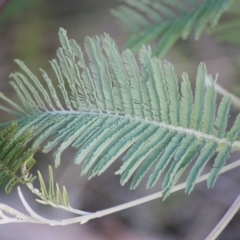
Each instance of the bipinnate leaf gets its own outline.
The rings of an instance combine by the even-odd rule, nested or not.
[[[124,162],[116,174],[121,174],[121,184],[125,184],[130,180],[132,189],[136,188],[146,175],[150,173],[146,187],[153,187],[163,177],[163,188],[165,197],[169,194],[172,188],[192,162],[192,167],[188,175],[186,192],[191,192],[203,169],[212,157],[216,155],[215,160],[208,182],[208,186],[212,187],[232,150],[239,144],[236,140],[240,131],[240,114],[230,130],[226,130],[230,107],[230,98],[223,97],[218,108],[216,101],[215,81],[211,80],[207,87],[205,83],[206,78],[211,79],[208,75],[205,64],[200,64],[197,73],[195,89],[192,89],[187,73],[182,74],[182,80],[178,80],[173,67],[169,62],[152,57],[152,53],[149,47],[143,46],[139,53],[139,64],[130,50],[120,53],[113,39],[106,34],[100,37],[86,38],[85,43],[86,56],[74,40],[68,39],[65,29],[59,29],[59,36],[62,45],[57,54],[59,60],[52,60],[51,65],[56,75],[57,87],[53,83],[45,71],[41,70],[44,80],[47,84],[46,90],[40,80],[20,61],[16,61],[25,73],[12,73],[12,84],[22,102],[23,107],[13,102],[0,93],[0,98],[11,107],[0,106],[4,110],[18,117],[18,126],[14,131],[8,130],[9,139],[14,138],[2,154],[9,157],[3,162],[8,165],[18,154],[18,144],[12,142],[24,138],[28,142],[32,140],[33,148],[41,144],[44,152],[48,152],[54,149],[55,166],[61,165],[62,152],[70,146],[78,149],[74,160],[76,164],[82,164],[82,175],[88,174],[90,178],[101,174],[107,170],[111,164],[121,156]],[[46,197],[66,205],[68,201],[65,192],[59,194],[59,187],[54,185],[51,170],[48,190],[43,183],[43,179],[39,176],[42,194]],[[5,172],[0,178],[5,178],[9,173]],[[0,149],[2,144],[4,140],[0,138]],[[28,128],[33,130],[25,135]],[[9,125],[8,129],[14,128],[14,125]]]

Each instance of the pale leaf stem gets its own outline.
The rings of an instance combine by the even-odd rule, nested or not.
[[[95,213],[88,215],[82,217],[82,218],[91,219],[98,217],[97,218],[116,212],[133,207],[152,200],[159,198],[161,198],[163,193],[162,191],[155,193],[139,199],[120,205],[119,205],[115,207],[100,211],[98,211]],[[240,160],[238,160],[234,162],[223,167],[221,171],[220,170],[220,174],[240,166]],[[186,182],[185,181],[184,183],[177,185],[172,188],[171,193],[178,191],[185,188],[186,186]],[[206,174],[201,176],[197,179],[196,183],[199,183],[206,180],[208,178],[209,174],[209,173]]]
[[[50,225],[67,225],[75,223],[84,223],[92,219],[99,218],[110,214],[130,208],[141,204],[147,202],[151,201],[158,198],[161,198],[163,193],[162,191],[155,193],[139,199],[123,204],[110,208],[103,210],[98,211],[94,213],[86,214],[86,215],[64,220],[58,221],[58,222],[54,220],[53,221]],[[221,169],[220,173],[223,173],[230,170],[240,166],[240,160],[238,160],[234,162],[225,166]],[[186,182],[183,183],[178,185],[172,188],[171,192],[175,192],[179,190],[184,189],[186,186]],[[197,179],[196,183],[199,183],[207,179],[209,175],[209,173],[206,174],[201,176]],[[49,225],[49,222],[45,222],[48,223]],[[29,213],[29,208],[28,211]]]
[[[54,226],[60,225],[62,226],[71,224],[76,223],[80,223],[82,224],[92,219],[98,218],[120,211],[133,207],[152,200],[162,197],[162,191],[147,196],[133,201],[110,208],[92,213],[86,214],[86,215],[68,219],[58,220],[53,220],[44,218],[39,215],[33,211],[24,198],[20,189],[18,186],[18,193],[21,200],[25,208],[30,215],[31,216],[26,216],[11,208],[6,205],[0,204],[0,224],[3,224],[13,222],[26,222],[33,223],[48,224]],[[224,218],[219,224],[222,227],[220,228],[217,226],[216,234],[220,234],[221,232],[234,215],[239,208],[240,202],[240,195]],[[240,159],[234,162],[223,167],[220,173],[225,172],[240,166]],[[175,192],[182,189],[186,187],[186,182],[178,185],[174,187],[171,192]],[[203,175],[197,179],[196,183],[202,182],[208,178],[209,174],[210,173]],[[10,218],[3,214],[2,210],[16,216],[16,218]],[[215,239],[213,238],[209,238],[210,240]],[[79,214],[79,212],[76,213]]]

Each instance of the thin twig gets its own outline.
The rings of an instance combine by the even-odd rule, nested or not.
[[[55,220],[50,220],[42,217],[35,212],[34,212],[25,199],[20,189],[20,187],[18,187],[18,194],[22,203],[26,210],[30,215],[32,218],[37,220],[39,224],[40,223],[46,223],[50,225],[54,225]]]
[[[115,207],[100,211],[95,212],[97,213],[89,214],[92,216],[87,215],[82,217],[82,219],[87,219],[89,220],[97,217],[97,218],[110,214],[123,210],[128,208],[133,207],[152,200],[162,197],[163,191],[160,191],[160,192],[153,194],[147,196],[130,202],[120,205],[119,205]],[[240,166],[240,159],[236,161],[223,167],[221,171],[220,170],[220,174]],[[178,185],[177,185],[172,188],[171,193],[184,189],[186,186],[186,182],[183,183]],[[197,179],[196,183],[199,183],[205,180],[209,177],[209,173],[206,174],[201,176]],[[93,216],[94,214],[94,218]]]
[[[158,198],[162,197],[163,192],[161,190],[160,192],[153,194],[147,196],[130,202],[126,203],[110,208],[85,215],[69,219],[61,220],[60,221],[52,220],[54,222],[50,225],[67,225],[75,223],[84,223],[92,219],[99,218],[110,214],[130,208],[141,204],[147,202],[151,201]],[[220,174],[240,166],[240,159],[236,161],[223,167],[221,171],[220,170]],[[178,185],[172,188],[171,192],[175,192],[179,190],[184,189],[186,185],[186,182],[183,183]],[[199,183],[207,179],[209,175],[209,173],[206,174],[201,176],[197,179],[196,183]],[[49,221],[45,223],[49,224]]]
[[[219,235],[225,228],[227,225],[235,215],[240,208],[240,193],[239,195],[230,208],[226,213],[224,216],[217,225],[208,236],[205,240],[215,240]]]
[[[20,187],[18,187],[18,193],[21,200],[25,208],[30,216],[24,215],[18,211],[4,204],[0,204],[0,224],[3,224],[16,222],[24,222],[44,224],[48,224],[54,226],[60,225],[61,226],[67,225],[75,223],[80,223],[82,224],[88,221],[93,219],[102,217],[116,212],[136,206],[149,201],[162,197],[163,192],[161,191],[133,201],[110,208],[92,213],[86,215],[68,219],[58,220],[53,220],[44,218],[39,215],[29,206],[21,192]],[[240,166],[240,159],[234,162],[223,167],[220,173],[225,172]],[[174,187],[171,192],[174,192],[182,189],[186,187],[186,182],[178,185]],[[196,182],[197,183],[201,182],[207,179],[209,175],[209,173],[198,178]],[[15,218],[10,218],[3,214],[3,211],[15,216]],[[231,211],[234,215],[237,210],[240,206],[234,207],[235,211]],[[225,225],[222,230],[226,225],[231,219],[229,216],[228,221],[223,220]],[[240,195],[239,197],[238,204],[240,204]],[[77,210],[76,214],[79,214],[79,210]]]

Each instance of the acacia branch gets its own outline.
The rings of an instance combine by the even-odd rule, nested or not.
[[[163,194],[163,190],[159,192],[155,193],[139,199],[123,204],[104,210],[98,211],[95,213],[81,217],[83,221],[83,219],[87,219],[89,220],[95,218],[99,218],[103,216],[117,212],[123,210],[139,205],[143,203],[151,201],[158,198],[161,198]],[[219,174],[221,174],[237,167],[240,166],[240,159],[236,161],[223,167]],[[186,186],[186,182],[183,183],[178,185],[177,185],[172,188],[171,193],[184,189]],[[201,176],[197,179],[196,183],[199,183],[206,180],[209,176],[210,172],[206,174]]]
[[[28,213],[30,214],[30,217],[25,216],[23,221],[28,222],[53,225],[59,225],[63,226],[75,223],[80,223],[82,224],[92,219],[99,218],[113,213],[127,209],[158,198],[161,198],[163,193],[162,191],[158,192],[136,200],[110,208],[98,211],[94,213],[90,213],[85,215],[69,219],[59,220],[52,220],[43,218],[34,212],[27,203],[22,194],[20,188],[18,188],[18,192],[21,200]],[[240,159],[236,161],[223,167],[220,174],[240,166]],[[19,218],[11,218],[11,221],[9,221],[2,216],[2,220],[0,214],[0,224],[14,222],[19,222]],[[171,192],[175,192],[182,189],[186,188],[186,182],[178,185],[172,188]],[[199,183],[205,180],[209,177],[209,173],[201,176],[197,179],[196,183]],[[4,210],[6,211],[10,209],[12,213],[14,210],[6,205],[2,204],[2,208],[0,204],[0,213]],[[74,212],[79,215],[79,209],[78,212]],[[20,214],[19,213],[16,209],[16,213]],[[232,218],[229,218],[229,222],[230,220]],[[240,204],[240,198],[239,201]]]

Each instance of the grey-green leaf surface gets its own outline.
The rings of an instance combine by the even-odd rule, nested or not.
[[[61,164],[62,154],[69,146],[78,149],[74,159],[77,165],[82,165],[81,175],[87,174],[90,178],[101,175],[118,159],[122,156],[123,164],[116,173],[121,175],[121,184],[125,184],[132,180],[130,188],[135,189],[149,173],[147,187],[152,187],[162,180],[165,197],[169,194],[170,190],[192,162],[192,166],[187,181],[187,193],[192,190],[198,177],[209,160],[216,154],[215,162],[209,180],[208,185],[212,187],[216,180],[221,169],[228,159],[240,130],[240,114],[230,130],[226,130],[230,106],[230,98],[223,97],[218,108],[215,101],[216,93],[213,82],[207,87],[204,82],[208,76],[206,66],[201,62],[197,72],[196,88],[192,89],[187,73],[182,74],[182,80],[178,80],[173,66],[168,62],[152,57],[151,48],[143,46],[139,53],[139,62],[130,50],[120,53],[115,42],[106,34],[102,36],[93,38],[87,37],[85,41],[85,55],[80,46],[73,40],[68,38],[65,30],[60,29],[59,34],[62,46],[58,52],[58,59],[50,62],[56,77],[57,86],[53,86],[53,82],[45,71],[41,69],[43,80],[47,85],[46,90],[40,80],[19,60],[17,62],[24,72],[10,75],[13,79],[11,83],[23,104],[17,104],[2,94],[0,96],[2,102],[0,109],[16,116],[18,124],[13,140],[20,139],[28,129],[32,129],[25,141],[35,147],[40,145],[44,153],[54,150],[55,166]],[[42,184],[42,192],[57,202],[68,202],[65,192],[60,194],[59,187],[52,184],[54,179],[50,179],[49,190]],[[20,148],[9,144],[6,165],[17,155]],[[10,173],[6,172],[0,178],[4,178]],[[17,169],[20,165],[16,164],[12,167]],[[14,185],[15,177],[12,182]]]

